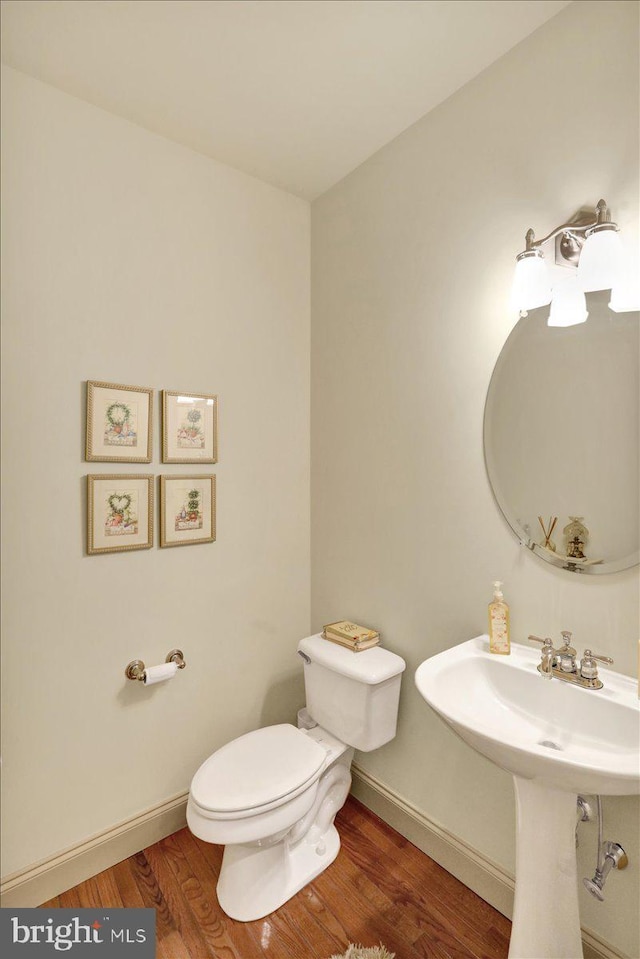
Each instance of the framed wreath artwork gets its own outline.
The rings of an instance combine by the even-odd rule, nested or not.
[[[166,391],[162,392],[162,459],[164,463],[216,463],[218,459],[218,435],[217,423],[218,399],[216,395]]]
[[[160,475],[160,547],[167,547],[212,542],[216,540],[216,476],[212,474],[194,476],[172,475]]]
[[[86,450],[86,461],[150,463],[152,456],[152,421],[153,389],[94,381],[87,381]]]
[[[117,552],[151,548],[153,544],[153,475],[131,475],[101,474],[87,476],[87,554]]]

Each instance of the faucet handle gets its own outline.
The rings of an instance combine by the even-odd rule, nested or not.
[[[540,643],[544,648],[549,648],[553,649],[553,645],[552,640],[548,637],[544,639],[537,637],[533,635],[529,635],[528,638],[529,641]]]
[[[610,657],[592,653],[590,649],[585,649],[580,665],[580,674],[584,679],[597,680],[598,676],[597,661],[610,665],[615,661]]]
[[[531,641],[542,644],[541,657],[541,661],[537,668],[542,677],[547,680],[551,679],[553,675],[553,669],[556,662],[556,652],[553,646],[552,640],[548,637],[544,639],[531,635],[527,638]]]
[[[588,658],[599,661],[606,664],[613,664],[614,660],[610,657],[599,654],[594,654],[589,650],[585,650],[584,654],[584,658]]]

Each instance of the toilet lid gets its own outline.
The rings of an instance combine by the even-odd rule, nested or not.
[[[254,809],[287,797],[314,777],[322,767],[327,757],[326,751],[316,742],[290,724],[282,724],[255,730],[236,739],[222,747],[206,760],[196,773],[191,785],[191,798],[203,809],[221,813]]]

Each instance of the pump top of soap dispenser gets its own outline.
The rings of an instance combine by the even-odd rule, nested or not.
[[[503,594],[501,590],[501,586],[503,585],[503,581],[496,581],[493,583],[494,589],[494,600],[498,601],[502,601],[504,599]]]

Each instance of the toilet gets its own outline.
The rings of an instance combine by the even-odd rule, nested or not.
[[[328,641],[319,634],[301,639],[297,650],[304,662],[306,702],[302,729],[290,724],[273,725],[247,733],[217,750],[201,765],[192,780],[187,807],[187,824],[194,835],[203,840],[225,846],[217,890],[220,907],[233,919],[245,921],[260,919],[277,909],[330,865],[337,856],[341,844],[333,820],[347,798],[351,783],[350,767],[355,749],[372,751],[395,737],[401,677],[406,665],[401,657],[378,646],[357,653]]]

